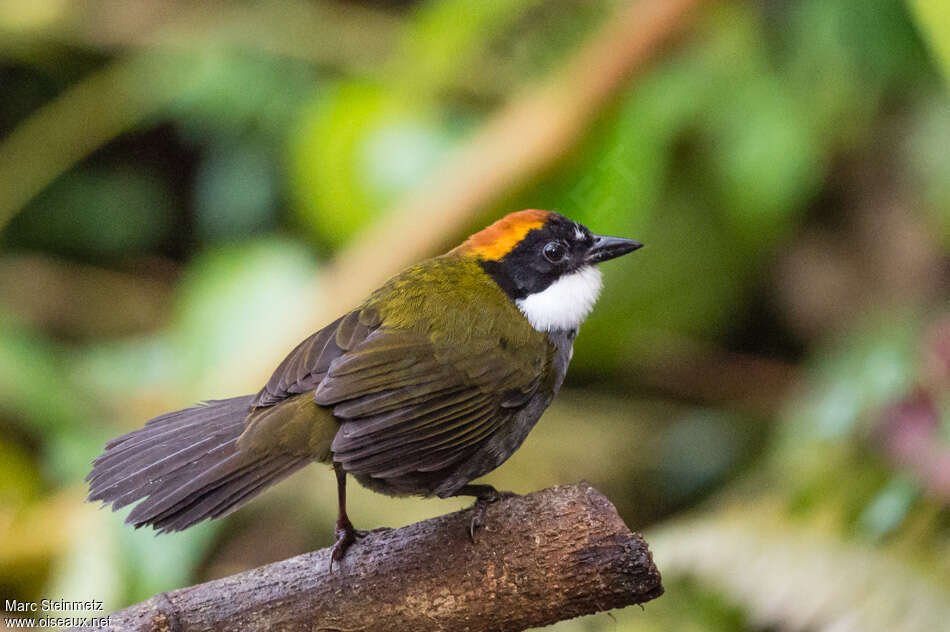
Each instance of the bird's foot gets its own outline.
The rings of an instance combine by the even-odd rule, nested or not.
[[[345,522],[338,522],[334,532],[335,534],[335,542],[331,550],[330,563],[330,571],[332,571],[334,562],[340,562],[344,557],[347,551],[356,540],[364,537],[370,532],[355,529],[348,520]]]
[[[489,506],[503,499],[517,496],[517,493],[506,491],[499,491],[492,488],[483,494],[478,496],[473,506],[473,514],[469,529],[469,536],[473,544],[477,541],[476,534],[478,529],[485,527],[485,516]]]
[[[372,534],[383,533],[393,529],[390,527],[380,527],[370,530],[364,530],[356,529],[348,522],[341,524],[338,523],[335,529],[335,534],[336,540],[331,550],[330,569],[332,572],[334,562],[341,562],[349,548],[358,540]]]

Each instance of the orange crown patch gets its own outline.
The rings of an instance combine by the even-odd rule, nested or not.
[[[472,235],[454,251],[477,256],[487,260],[498,260],[502,258],[518,245],[529,231],[543,227],[550,215],[549,211],[531,209],[511,213],[500,219],[479,232]]]

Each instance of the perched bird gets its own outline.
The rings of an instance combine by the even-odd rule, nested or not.
[[[182,530],[203,520],[227,514],[266,488],[314,461],[332,464],[338,483],[339,511],[331,560],[340,560],[358,535],[345,512],[346,474],[373,490],[387,495],[474,496],[477,500],[472,536],[488,504],[502,496],[492,486],[469,483],[504,463],[520,445],[559,390],[569,363],[579,326],[591,310],[602,287],[597,264],[641,248],[636,241],[592,234],[586,227],[552,211],[528,210],[509,214],[445,254],[410,267],[377,289],[359,306],[303,341],[287,356],[258,394],[213,401],[153,418],[144,427],[109,442],[89,473],[90,500],[104,501],[116,509],[140,500],[126,519],[133,526],[151,525],[160,532]]]

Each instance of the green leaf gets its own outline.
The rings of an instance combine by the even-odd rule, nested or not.
[[[910,166],[912,174],[927,203],[922,205],[922,212],[927,213],[936,233],[946,246],[950,246],[950,150],[950,107],[945,94],[936,94],[922,102],[912,119],[912,127],[906,146],[906,158]]]
[[[129,253],[138,253],[156,247],[168,234],[174,214],[171,204],[172,195],[162,177],[137,166],[122,166],[114,168],[87,167],[76,169],[63,176],[41,194],[11,221],[9,238],[16,243],[66,254],[88,257],[113,257]]]
[[[920,496],[920,487],[918,483],[904,476],[898,476],[889,481],[865,509],[859,518],[859,523],[863,530],[875,538],[880,538],[892,532],[900,526],[914,503]]]
[[[37,436],[52,436],[65,430],[83,428],[88,412],[78,394],[71,390],[69,380],[63,370],[63,358],[59,350],[39,335],[5,321],[0,312],[0,411],[20,422],[27,431]]]
[[[808,439],[829,440],[842,439],[854,432],[866,415],[905,393],[915,379],[920,325],[917,317],[913,313],[899,312],[870,317],[817,356],[811,368],[807,386],[802,393],[792,398],[785,407],[787,445],[800,445]]]
[[[760,248],[773,242],[788,231],[810,197],[816,193],[826,167],[821,147],[807,114],[785,90],[780,79],[771,75],[757,75],[732,82],[729,91],[711,110],[707,152],[710,169],[717,175],[715,185],[722,197],[722,206],[731,225],[751,247]]]
[[[936,60],[943,72],[946,79],[950,80],[950,4],[943,0],[907,0],[918,25],[931,49]]]
[[[450,146],[450,132],[438,122],[433,112],[413,98],[388,90],[380,84],[351,81],[341,83],[305,111],[291,150],[291,187],[295,200],[294,210],[298,221],[315,241],[338,247],[379,215],[402,194],[420,183],[444,156]]]
[[[300,243],[274,238],[266,240],[237,243],[209,250],[193,261],[181,282],[173,323],[172,342],[180,379],[194,388],[209,387],[221,388],[207,372],[209,368],[237,364],[248,352],[246,341],[253,338],[255,348],[264,347],[268,338],[280,340],[281,321],[289,313],[299,313],[308,298],[301,292],[316,274],[311,254]],[[208,393],[197,393],[199,397],[209,397]]]
[[[394,64],[394,71],[401,79],[401,89],[413,94],[431,95],[455,75],[476,61],[495,36],[531,7],[541,4],[540,0],[483,0],[476,2],[465,0],[431,0],[422,4],[414,16],[406,33]]]
[[[278,195],[278,174],[274,166],[274,157],[264,147],[250,143],[228,143],[214,146],[202,162],[197,173],[195,196],[197,233],[203,238],[210,241],[242,237],[262,232],[274,219]]]
[[[16,510],[37,497],[41,489],[39,476],[33,461],[30,456],[20,445],[4,439],[0,441],[0,506],[3,512]]]

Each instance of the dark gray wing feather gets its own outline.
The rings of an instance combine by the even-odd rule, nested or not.
[[[334,415],[343,422],[332,444],[334,459],[348,472],[382,478],[396,477],[413,472],[433,471],[447,467],[468,455],[510,418],[513,409],[527,401],[538,387],[544,359],[541,353],[533,370],[527,370],[523,357],[512,363],[500,347],[488,345],[438,345],[417,331],[380,328],[372,332],[358,345],[332,362],[314,397],[318,404],[332,407]]]
[[[357,345],[371,333],[379,322],[369,310],[357,310],[338,319],[301,342],[281,363],[253,401],[253,407],[264,407],[273,405],[291,396],[313,390],[318,386],[325,376],[332,362]]]

